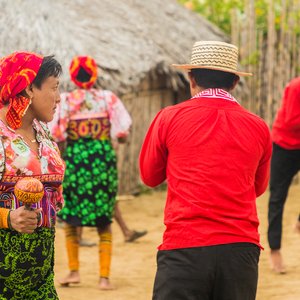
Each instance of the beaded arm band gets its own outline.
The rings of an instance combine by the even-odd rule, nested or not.
[[[5,208],[0,208],[0,228],[9,228],[9,223],[8,223],[10,220],[9,216],[10,212],[10,210]]]

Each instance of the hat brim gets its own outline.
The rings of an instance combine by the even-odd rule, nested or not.
[[[173,67],[185,70],[198,69],[206,69],[215,70],[232,73],[237,75],[240,76],[252,76],[253,74],[251,73],[235,71],[235,70],[223,68],[221,67],[217,67],[193,65],[189,64],[172,64]]]

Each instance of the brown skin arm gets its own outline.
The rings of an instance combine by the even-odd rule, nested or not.
[[[60,151],[61,156],[62,156],[66,148],[66,142],[58,142],[57,144]]]
[[[126,143],[127,139],[127,137],[119,137],[117,138],[118,142],[118,143],[122,144]]]

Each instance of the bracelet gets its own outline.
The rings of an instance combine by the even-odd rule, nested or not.
[[[8,226],[10,230],[14,230],[11,224],[10,214],[12,210],[9,210],[8,217],[7,215],[7,220]]]

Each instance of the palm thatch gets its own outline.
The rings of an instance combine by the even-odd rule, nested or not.
[[[71,88],[68,72],[68,67],[73,55],[90,55],[95,58],[100,68],[98,84],[102,87],[114,91],[123,99],[134,120],[130,142],[118,150],[121,182],[120,187],[120,192],[131,192],[140,184],[138,173],[137,160],[140,147],[146,130],[151,120],[158,110],[165,106],[181,100],[187,96],[186,83],[185,77],[179,72],[171,67],[171,63],[184,63],[189,61],[191,47],[196,40],[213,40],[228,41],[228,39],[220,30],[200,16],[179,5],[176,0],[98,0],[0,0],[0,56],[6,55],[17,50],[26,50],[40,53],[44,55],[55,54],[57,59],[62,63],[64,70],[62,77],[62,85],[65,90]]]
[[[199,16],[182,7],[174,0],[163,1],[159,0],[112,0],[103,0],[99,1],[89,0],[25,0],[0,0],[0,26],[1,30],[0,41],[0,56],[5,55],[17,50],[26,50],[38,52],[46,55],[54,53],[66,70],[73,56],[87,54],[94,57],[103,71],[100,75],[102,85],[122,95],[137,86],[149,71],[156,70],[170,75],[170,84],[176,88],[177,79],[176,74],[170,67],[171,63],[186,62],[189,58],[191,46],[194,41],[202,39],[217,40],[224,40],[224,35],[214,26]],[[64,81],[69,82],[68,71],[63,76]]]

